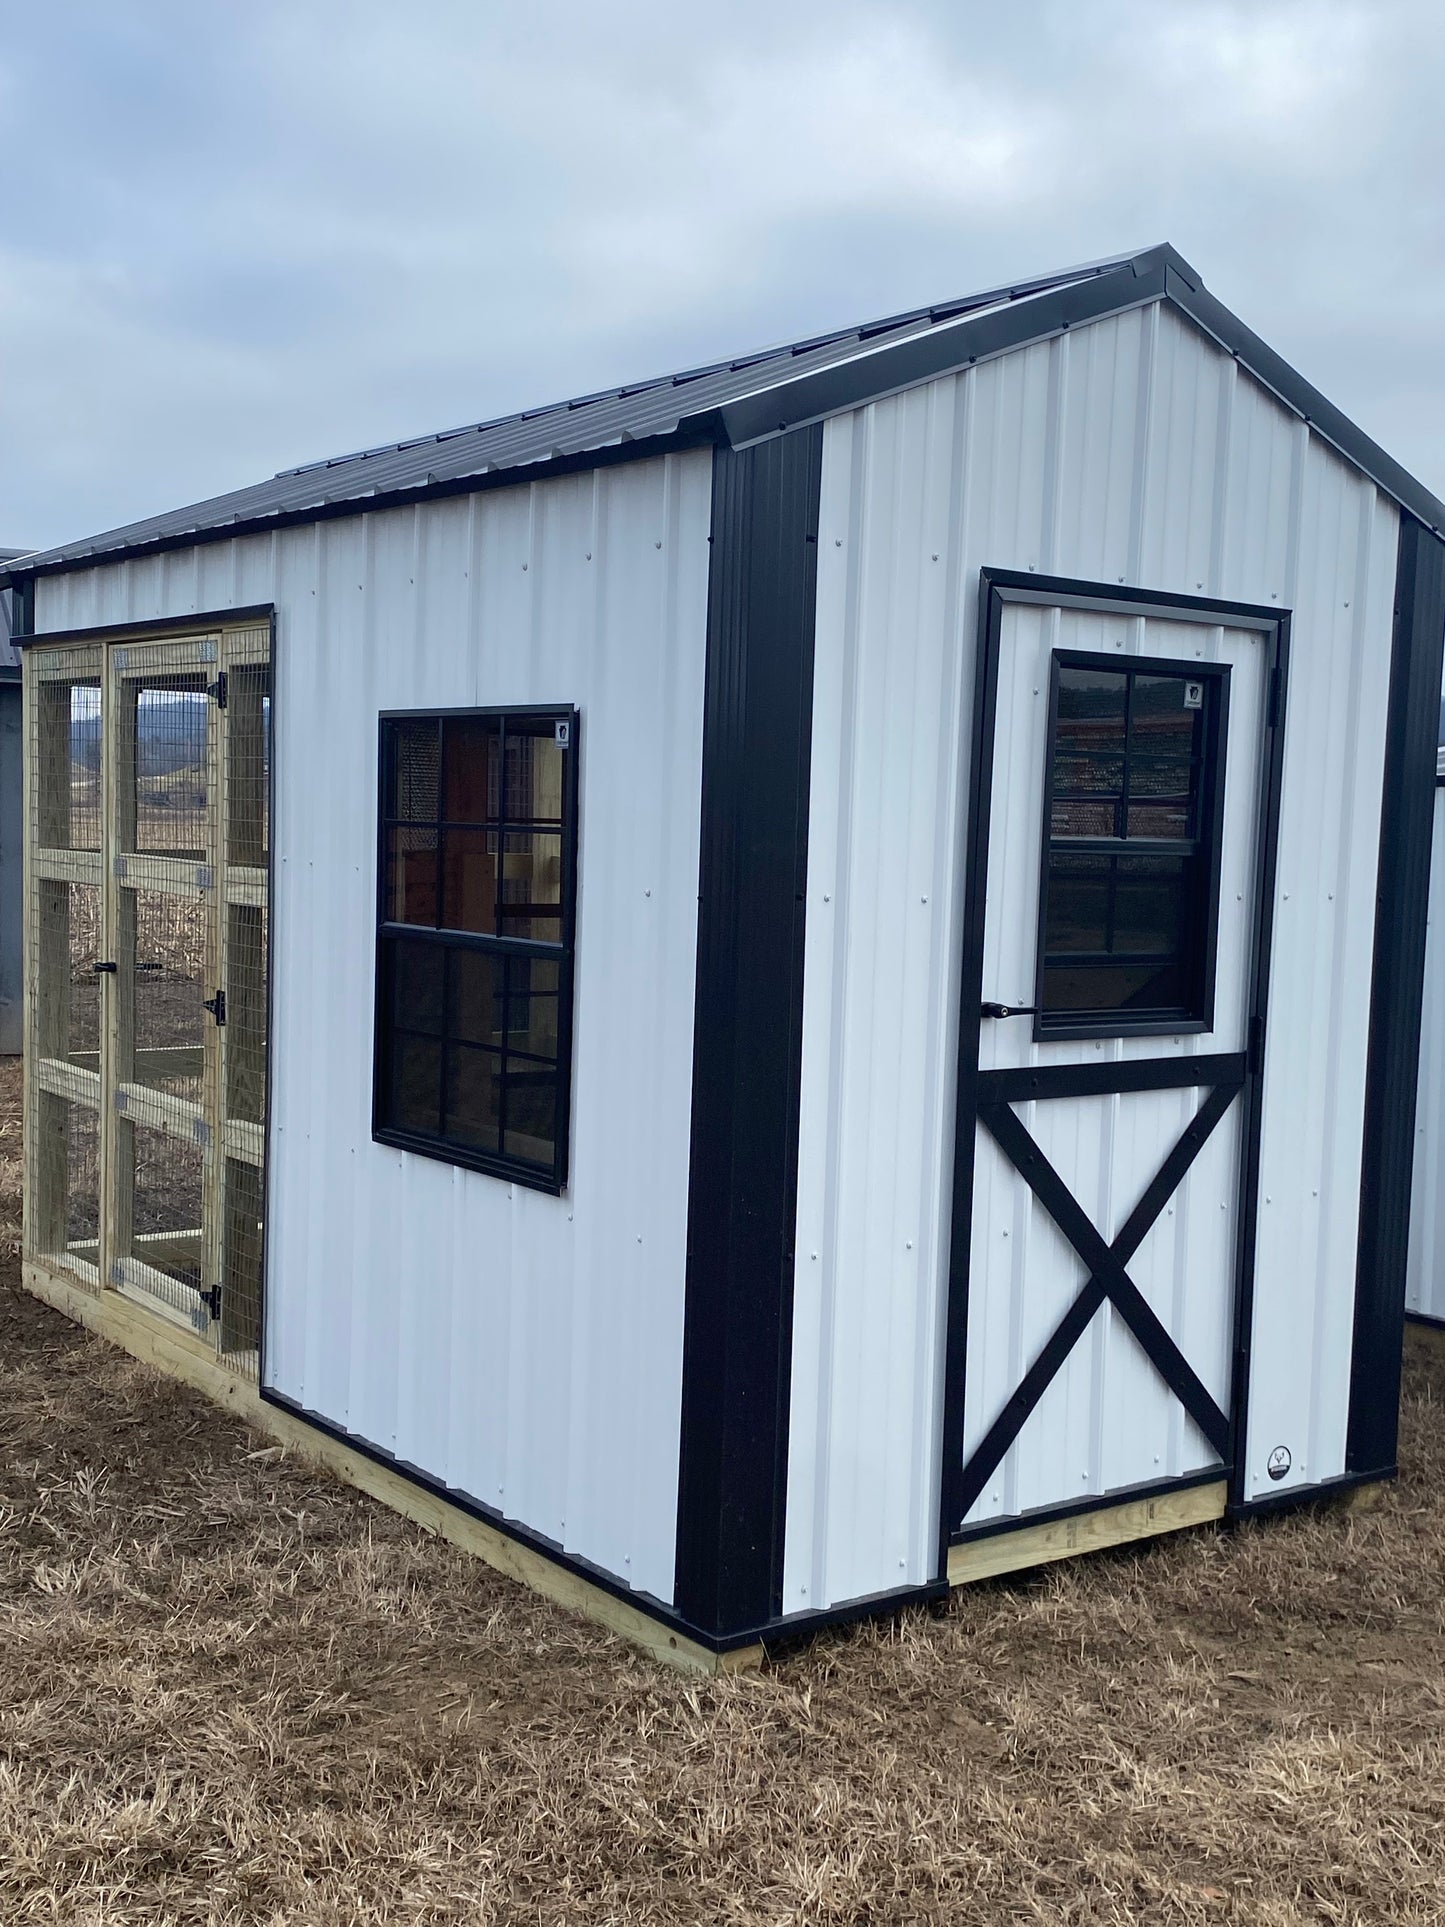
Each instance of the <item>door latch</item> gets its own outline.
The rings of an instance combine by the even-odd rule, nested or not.
[[[224,988],[220,988],[212,999],[202,999],[202,1007],[212,1014],[217,1026],[223,1026],[226,1021],[226,998]]]
[[[999,1019],[1022,1015],[1032,1015],[1037,1014],[1036,1008],[990,1001],[982,1003],[981,1014],[983,1018]]]
[[[115,961],[98,961],[92,964],[92,969],[95,974],[116,974],[118,968]]]

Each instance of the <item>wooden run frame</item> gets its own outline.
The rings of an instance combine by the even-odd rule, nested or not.
[[[134,632],[30,643],[24,658],[25,996],[24,1257],[99,1299],[119,1292],[227,1354],[243,1379],[258,1378],[266,1128],[264,1060],[269,962],[264,934],[269,892],[265,708],[273,631],[268,617],[248,612],[234,621],[200,619],[192,631]],[[207,700],[205,799],[192,824],[202,847],[172,854],[138,849],[136,721],[141,689],[176,679]],[[205,933],[200,968],[213,1017],[199,1043],[136,1046],[137,898],[141,894],[195,906]],[[134,1228],[136,1130],[156,1133],[199,1161],[200,1222]],[[79,708],[99,728],[98,821],[84,820],[86,848],[76,848],[71,689],[80,682],[96,693]],[[77,888],[93,891],[98,1034],[77,1044],[71,1021],[77,970]],[[77,1175],[69,1168],[75,1111],[95,1119],[95,1226],[71,1224]],[[167,1074],[200,1089],[185,1095],[163,1087]],[[193,1288],[172,1271],[199,1276]]]

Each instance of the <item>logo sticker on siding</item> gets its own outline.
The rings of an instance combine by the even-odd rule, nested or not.
[[[1199,681],[1186,681],[1184,688],[1183,706],[1187,709],[1198,709],[1202,707],[1203,701],[1203,683]]]
[[[566,748],[570,746],[570,719],[557,719],[554,723],[554,739],[557,745]]]
[[[1271,1480],[1278,1481],[1284,1478],[1291,1469],[1292,1457],[1288,1448],[1279,1445],[1270,1452],[1267,1462],[1267,1471]]]

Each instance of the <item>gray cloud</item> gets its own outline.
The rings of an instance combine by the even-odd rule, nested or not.
[[[1003,9],[954,0],[787,0],[692,12],[652,0],[543,0],[524,8],[466,0],[252,0],[243,8],[150,3],[122,11],[80,1],[57,9],[0,5],[0,120],[9,162],[0,211],[0,539],[48,544],[257,479],[288,463],[441,427],[1167,237],[1195,261],[1214,290],[1439,493],[1445,493],[1445,388],[1436,372],[1445,320],[1441,113],[1445,12],[1429,0],[1031,0]]]

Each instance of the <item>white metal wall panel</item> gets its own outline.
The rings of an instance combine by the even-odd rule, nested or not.
[[[1407,1311],[1423,1317],[1445,1321],[1445,787],[1437,786],[1435,794],[1426,955],[1407,1282]]]
[[[279,1393],[664,1600],[673,1587],[682,1351],[711,459],[705,450],[42,580],[38,627],[156,618],[273,599],[277,606],[275,981],[266,1379]],[[378,712],[384,709],[575,701],[583,713],[570,1189],[561,1199],[375,1144],[370,1135]]]
[[[1270,1489],[1263,1462],[1273,1444],[1290,1444],[1295,1484],[1343,1470],[1381,778],[1398,511],[1192,325],[1157,305],[1091,325],[831,420],[825,429],[820,536],[785,1605],[807,1609],[930,1578],[936,1570],[942,1316],[945,1309],[962,870],[978,576],[982,565],[1028,569],[1294,609],[1293,663],[1280,846],[1247,1475],[1250,1491]]]

